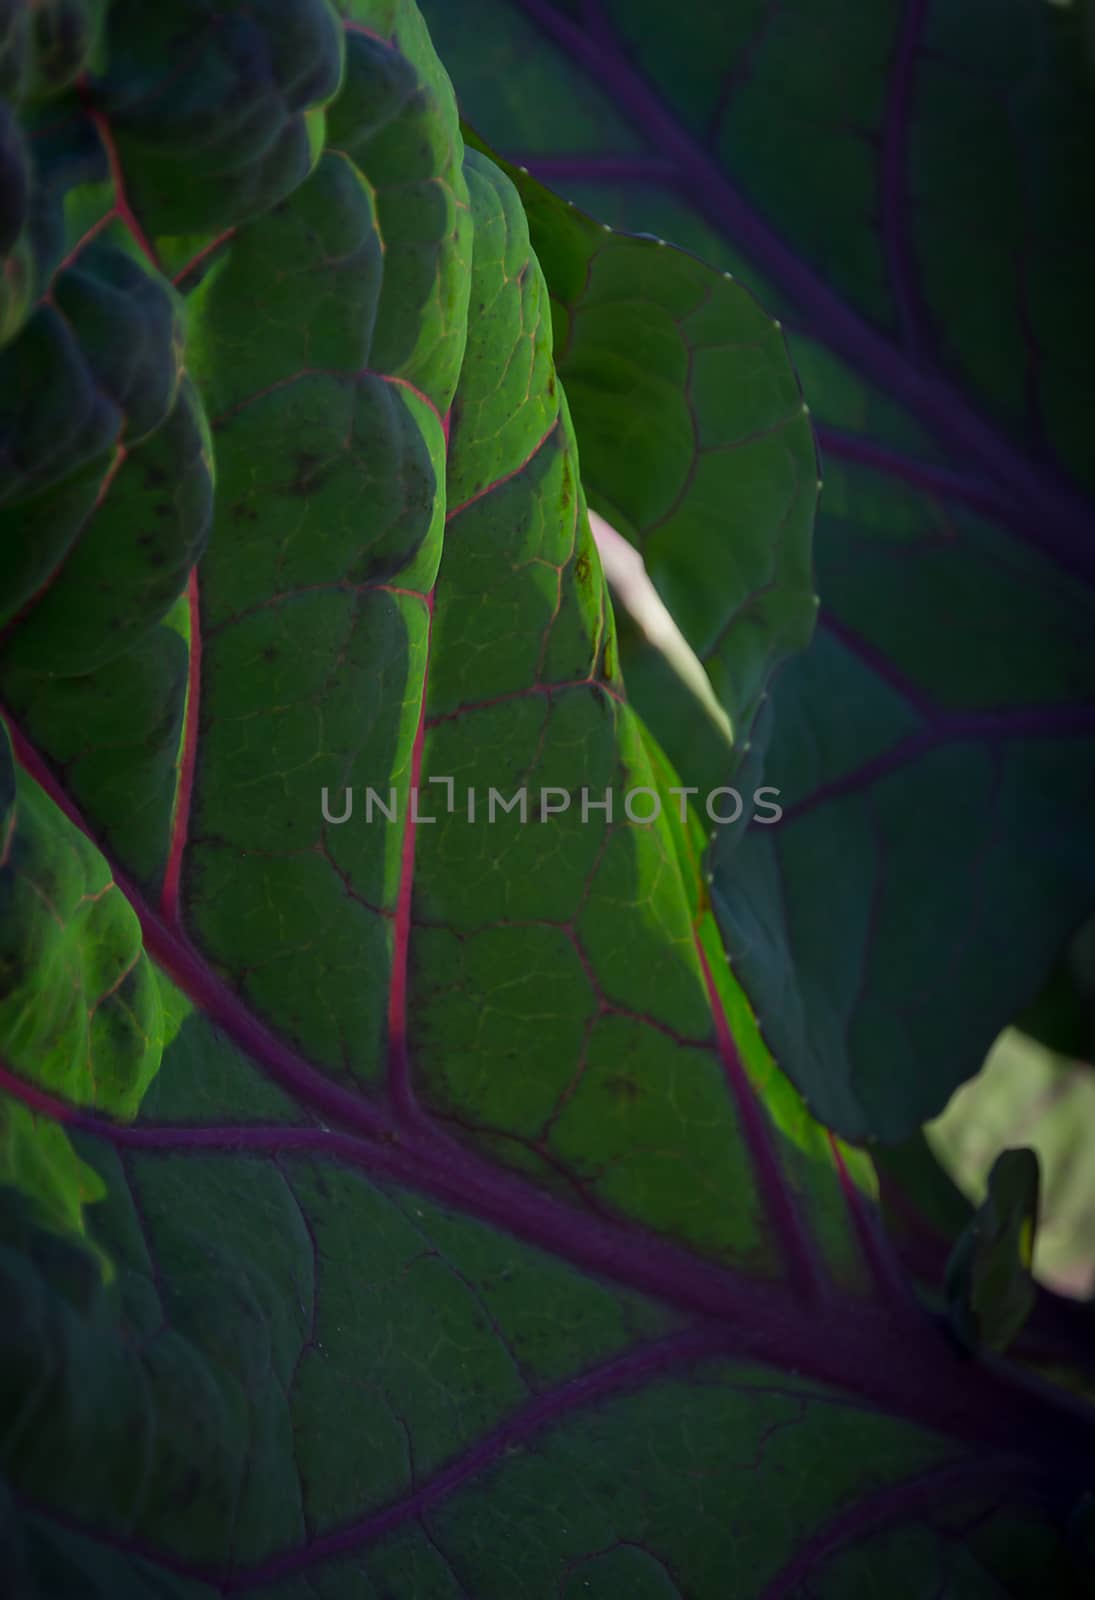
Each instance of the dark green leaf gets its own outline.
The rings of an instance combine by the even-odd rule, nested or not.
[[[851,1594],[895,1573],[907,1594],[1082,1591],[1068,1531],[1091,1472],[1089,1419],[958,1351],[909,1290],[877,1228],[869,1163],[824,1131],[771,1060],[721,944],[704,883],[705,828],[669,801],[678,776],[630,705],[585,500],[571,412],[553,361],[553,310],[518,192],[486,158],[463,150],[454,97],[413,4],[390,0],[262,5],[140,7],[118,0],[88,80],[42,105],[40,257],[50,292],[5,352],[24,375],[45,329],[59,354],[48,384],[10,383],[11,527],[34,526],[1,574],[0,686],[18,770],[3,769],[1,1057],[4,1203],[0,1210],[0,1530],[4,1571],[33,1600],[432,1597]],[[684,547],[731,565],[717,532],[740,504],[742,638],[706,593],[692,620],[719,617],[738,721],[750,727],[769,671],[807,632],[812,445],[782,341],[742,289],[658,244],[605,240],[581,220],[576,238],[610,307],[631,281],[645,306],[650,364],[665,360],[666,439],[628,457],[635,496],[604,435],[601,471],[644,528],[657,475],[676,474]],[[686,364],[718,369],[689,448]],[[107,249],[114,255],[65,323],[55,302]],[[662,805],[648,822],[621,811],[631,789]],[[489,818],[491,788],[530,806]]]
[[[661,234],[743,279],[784,322],[817,427],[825,482],[816,548],[819,630],[810,651],[787,665],[752,743],[768,742],[764,780],[780,789],[786,814],[779,827],[720,831],[713,856],[715,905],[728,948],[776,1057],[825,1121],[852,1138],[905,1138],[979,1068],[994,1038],[1037,995],[1070,935],[1095,905],[1089,805],[1095,774],[1091,639],[1095,634],[1095,520],[1090,507],[1095,230],[1089,196],[1095,117],[1077,10],[1026,0],[871,5],[808,0],[782,7],[645,0],[471,0],[458,8],[425,0],[466,114],[490,143],[614,227]],[[738,590],[712,562],[678,580],[699,547],[684,539],[650,570],[730,709],[751,686],[736,662],[728,677],[710,630],[694,622]],[[571,396],[592,505],[632,536],[628,500],[600,477],[601,418],[582,385],[586,368],[563,347],[559,370]],[[704,783],[704,762],[660,698],[665,683],[638,667],[633,695],[686,781]],[[550,288],[563,307],[577,301],[582,286],[544,249]],[[721,551],[725,561],[748,543],[749,526]],[[590,349],[602,338],[591,311],[584,331]],[[658,430],[647,423],[637,456],[645,456]]]

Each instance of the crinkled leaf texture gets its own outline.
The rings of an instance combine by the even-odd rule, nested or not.
[[[654,823],[572,808],[544,821],[467,816],[465,791],[670,789],[676,776],[628,704],[553,348],[552,313],[517,191],[483,155],[464,150],[452,90],[410,0],[79,5],[19,7],[3,55],[18,143],[7,236],[32,291],[9,305],[1,367],[5,446],[0,827],[2,1565],[10,1590],[31,1600],[570,1596],[1083,1593],[1081,1516],[1092,1457],[1089,1417],[1024,1373],[966,1359],[912,1297],[876,1228],[865,1162],[815,1124],[771,1061],[726,961],[703,888],[703,829],[669,803]],[[700,596],[749,720],[773,665],[808,635],[813,442],[781,340],[744,289],[651,241],[603,241],[581,223],[596,297],[589,337],[646,339],[653,387],[625,468],[684,507],[666,559],[717,567],[721,592]],[[365,789],[395,786],[396,821],[366,816]],[[53,23],[72,47],[67,68],[46,72]]]
[[[979,1069],[995,1036],[1032,1001],[1095,900],[1090,800],[1095,789],[1095,515],[1092,510],[1095,216],[1090,203],[1095,114],[1086,8],[1026,0],[680,0],[466,0],[423,0],[467,116],[500,151],[616,227],[656,231],[741,277],[784,322],[817,426],[824,480],[816,544],[819,626],[812,646],[781,673],[752,741],[787,809],[780,827],[721,831],[713,856],[715,907],[724,937],[775,1057],[826,1123],[851,1139],[900,1140],[941,1109],[957,1085]],[[642,479],[607,471],[600,449],[606,394],[583,358],[584,287],[556,271],[533,228],[553,293],[577,334],[559,358],[583,448],[583,479],[593,507],[645,550],[654,582],[733,712],[704,586],[682,581],[683,555],[665,551],[665,512]],[[623,660],[634,700],[687,781],[704,782],[689,720],[640,650]],[[644,346],[637,344],[632,380],[641,386]]]

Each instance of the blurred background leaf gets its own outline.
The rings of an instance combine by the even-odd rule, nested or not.
[[[928,1141],[947,1171],[972,1202],[979,1204],[985,1195],[988,1172],[1000,1151],[1021,1144],[1035,1148],[1043,1170],[1040,1220],[1035,1239],[1034,1275],[1057,1292],[1076,1297],[1095,1294],[1095,1073],[1090,1064],[1059,1055],[1013,1027],[1002,1033],[980,1074],[956,1091],[943,1114],[926,1128]]]

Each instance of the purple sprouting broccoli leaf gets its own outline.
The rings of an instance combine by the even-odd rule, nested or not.
[[[1095,232],[1087,185],[1095,142],[1095,95],[1081,35],[1086,13],[1035,1],[941,3],[660,4],[660,0],[473,0],[457,9],[429,0],[424,6],[468,117],[499,150],[614,227],[660,233],[743,279],[784,322],[817,428],[825,481],[815,549],[820,615],[815,643],[781,674],[752,743],[787,811],[780,827],[720,831],[713,852],[714,900],[724,939],[775,1056],[825,1122],[854,1139],[906,1137],[979,1067],[995,1034],[1034,999],[1071,934],[1095,905],[1090,823],[1095,768],[1093,431],[1091,282]],[[602,402],[577,349],[561,353],[591,504],[637,543],[659,539],[601,471]],[[687,782],[707,760],[646,653],[625,642],[624,665],[635,701]],[[660,592],[732,706],[702,608],[718,598],[675,580],[680,551],[650,568]],[[596,315],[537,238],[554,296],[592,330]]]
[[[4,445],[0,768],[0,1571],[19,1600],[316,1600],[377,1596],[857,1595],[884,1577],[889,1593],[1083,1593],[1092,1419],[1025,1369],[963,1356],[899,1271],[876,1224],[869,1162],[818,1124],[770,1056],[722,947],[707,891],[701,818],[675,805],[678,774],[629,704],[553,346],[553,310],[518,191],[486,156],[464,148],[451,87],[411,0],[138,5],[16,7],[3,76],[20,142],[5,212],[30,292],[11,301],[0,365]],[[772,669],[808,636],[813,444],[782,341],[743,289],[665,247],[601,238],[578,218],[596,291],[661,376],[666,440],[593,438],[604,470],[677,485],[683,548],[717,536],[703,486],[743,524],[741,639],[728,616],[722,661],[750,728]],[[50,29],[72,15],[65,38],[91,40],[71,79],[40,68]],[[579,801],[646,790],[639,821]],[[688,351],[712,382],[690,392]],[[531,810],[489,811],[491,790]]]

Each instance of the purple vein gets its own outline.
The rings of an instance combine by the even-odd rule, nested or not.
[[[1046,1487],[1033,1479],[1024,1463],[1013,1456],[989,1461],[949,1461],[860,1498],[803,1541],[794,1556],[765,1587],[759,1600],[785,1600],[805,1592],[804,1583],[819,1566],[853,1540],[858,1540],[901,1519],[923,1521],[925,1514],[936,1508],[952,1514],[956,1498],[966,1491],[976,1495],[993,1486],[1041,1502],[1046,1496]]]
[[[804,1324],[801,1300],[783,1275],[750,1276],[627,1221],[578,1212],[430,1126],[395,1129],[380,1110],[327,1080],[244,1009],[241,1000],[205,968],[199,954],[167,929],[119,874],[114,879],[140,916],[149,951],[277,1081],[291,1089],[303,1106],[343,1124],[334,1129],[321,1126],[122,1126],[59,1099],[0,1067],[0,1082],[10,1092],[74,1129],[131,1149],[197,1155],[214,1149],[273,1159],[295,1153],[338,1161],[450,1203],[580,1269],[720,1323],[723,1338],[739,1356],[810,1375],[856,1395],[862,1404],[998,1448],[1027,1428],[1038,1455],[1051,1451],[1070,1461],[1089,1453],[1091,1418],[1045,1388],[1025,1396],[1022,1375],[975,1374],[952,1353],[926,1317],[913,1339],[907,1324],[894,1324],[894,1307],[844,1298],[830,1304],[831,1316]],[[8,721],[19,760],[83,832],[86,826],[42,759]],[[903,1325],[903,1361],[895,1366],[889,1356],[896,1326]]]
[[[896,308],[898,325],[905,348],[911,355],[917,351],[918,320],[915,305],[912,272],[905,229],[905,208],[907,184],[907,132],[909,123],[913,72],[927,10],[927,0],[905,0],[900,23],[889,88],[883,134],[880,194],[882,232],[890,285]]]
[[[934,741],[985,740],[1086,737],[1095,735],[1095,703],[1072,702],[989,706],[977,711],[951,709],[930,698],[881,648],[823,608],[818,624],[881,680],[901,696],[932,729]]]
[[[769,40],[778,19],[782,21],[782,7],[777,0],[769,0],[762,9],[751,36],[743,40],[737,51],[730,70],[725,74],[705,134],[705,144],[715,146],[733,98],[755,75],[757,58]]]
[[[750,1326],[783,1319],[792,1304],[778,1279],[769,1285],[741,1282],[723,1268],[633,1228],[601,1222],[551,1200],[522,1179],[497,1170],[431,1123],[400,1127],[385,1111],[333,1082],[250,1013],[239,996],[211,971],[202,956],[179,932],[166,926],[134,887],[113,866],[114,880],[140,920],[146,950],[201,1010],[304,1107],[346,1130],[232,1128],[223,1130],[177,1128],[166,1132],[144,1125],[131,1128],[100,1122],[58,1100],[52,1113],[73,1126],[86,1128],[123,1145],[198,1150],[216,1147],[270,1154],[301,1147],[345,1159],[470,1208],[486,1219],[591,1271],[615,1277],[695,1311]],[[86,836],[94,837],[49,768],[5,712],[17,760]],[[794,1259],[807,1248],[785,1192],[771,1197]],[[28,1083],[23,1099],[43,1110],[49,1098]],[[756,1294],[773,1305],[768,1317],[761,1316]]]
[[[208,969],[199,953],[163,923],[121,875],[114,878],[140,918],[147,948],[201,1009],[306,1107],[342,1125],[340,1130],[311,1127],[126,1127],[99,1119],[11,1076],[8,1088],[37,1109],[124,1147],[198,1152],[215,1148],[272,1156],[297,1150],[341,1160],[456,1203],[509,1232],[588,1270],[697,1313],[729,1322],[758,1354],[794,1365],[802,1364],[799,1303],[784,1281],[747,1278],[642,1229],[580,1213],[530,1186],[524,1179],[492,1166],[433,1126],[398,1130],[381,1110],[334,1083],[253,1017],[239,998]],[[8,722],[18,760],[85,835],[90,836],[82,818],[47,767],[9,717]],[[792,1262],[798,1257],[798,1292],[817,1269],[792,1217],[781,1217],[781,1231]],[[821,1341],[815,1350],[822,1372],[834,1362],[854,1389],[857,1367],[845,1372],[843,1358],[851,1329],[842,1323],[827,1354]],[[762,1150],[762,1178],[775,1154]],[[874,1325],[887,1322],[887,1310],[874,1310]]]
[[[419,1131],[371,1144],[352,1132],[327,1127],[259,1124],[201,1125],[116,1122],[53,1097],[0,1065],[0,1089],[71,1128],[103,1140],[116,1148],[182,1156],[218,1152],[270,1159],[315,1156],[358,1169],[373,1179],[390,1180],[458,1205],[488,1222],[583,1269],[605,1277],[722,1324],[725,1337],[741,1338],[759,1353],[773,1338],[778,1344],[796,1328],[796,1307],[782,1279],[744,1279],[715,1261],[708,1261],[635,1225],[581,1213],[544,1192],[532,1189],[518,1174],[487,1165],[468,1150],[440,1136],[431,1139]]]
[[[371,1181],[389,1180],[451,1204],[587,1273],[641,1292],[718,1326],[725,1353],[794,1372],[849,1393],[862,1408],[895,1415],[973,1443],[1007,1449],[1028,1430],[1032,1456],[1058,1458],[1063,1472],[1090,1456],[1094,1414],[1089,1407],[1021,1373],[983,1364],[974,1368],[953,1351],[926,1313],[910,1324],[907,1306],[834,1295],[825,1306],[825,1316],[804,1321],[802,1305],[782,1275],[753,1277],[666,1240],[634,1223],[584,1214],[528,1184],[520,1175],[489,1165],[460,1145],[417,1129],[393,1139],[369,1142],[347,1131],[314,1126],[252,1125],[211,1126],[115,1123],[27,1084],[34,1106],[72,1129],[101,1139],[120,1149],[194,1157],[214,1151],[271,1160],[313,1156],[359,1170]],[[23,1082],[0,1063],[0,1089],[21,1096]],[[895,1336],[901,1338],[902,1362],[891,1360]]]
[[[820,786],[798,802],[785,808],[783,822],[784,827],[820,806],[862,791],[895,775],[905,767],[952,742],[998,742],[1009,739],[1077,737],[1095,738],[1095,707],[1043,707],[971,714],[942,714],[938,723],[910,734],[868,760]]]
[[[242,1593],[300,1572],[380,1538],[408,1520],[418,1518],[477,1474],[489,1469],[509,1451],[579,1408],[588,1408],[604,1398],[636,1387],[671,1369],[717,1355],[725,1346],[725,1335],[711,1329],[689,1330],[628,1352],[571,1379],[533,1399],[401,1499],[317,1539],[301,1549],[291,1550],[233,1576],[222,1585],[226,1594]]]
[[[875,441],[815,421],[814,430],[824,461],[826,457],[862,466],[898,480],[923,493],[962,504],[1025,537],[1029,537],[1031,520],[1014,498],[990,482],[956,469],[927,462]]]
[[[549,1222],[538,1191],[502,1181],[499,1174],[433,1124],[398,1125],[385,1111],[332,1081],[250,1013],[239,995],[218,977],[179,929],[166,925],[130,882],[115,870],[115,881],[139,919],[146,949],[201,1010],[304,1106],[381,1146],[398,1143],[411,1162],[402,1179],[480,1209],[492,1222],[507,1227],[510,1214],[523,1217],[526,1236],[562,1253],[579,1222],[572,1210]],[[727,1064],[746,1141],[753,1155],[761,1193],[797,1293],[811,1299],[821,1291],[822,1274],[812,1242],[789,1197],[758,1106],[744,1076],[701,948],[722,1058]],[[9,716],[7,720],[18,761],[82,832],[90,837],[88,826],[48,766]],[[621,1229],[614,1228],[585,1264],[597,1271],[606,1271],[621,1252]],[[720,1315],[717,1304],[706,1301],[706,1287],[692,1308]],[[642,1274],[648,1266],[646,1243],[641,1241],[634,1269]],[[674,1282],[678,1265],[689,1276],[689,1257],[682,1252],[670,1275]],[[732,1294],[720,1311],[733,1317],[737,1311]],[[656,1278],[647,1291],[659,1294]],[[682,1282],[675,1292],[690,1293]],[[538,1235],[547,1222],[546,1236]]]
[[[405,1495],[339,1529],[229,1575],[164,1554],[144,1540],[111,1533],[60,1513],[56,1508],[19,1498],[24,1507],[104,1547],[138,1557],[167,1571],[212,1585],[222,1594],[239,1594],[312,1568],[380,1538],[411,1519],[418,1519],[476,1475],[487,1470],[513,1449],[577,1410],[594,1406],[603,1399],[632,1390],[661,1375],[728,1352],[726,1331],[708,1326],[688,1329],[624,1352],[555,1385],[528,1402]]]
[[[959,395],[952,383],[935,371],[913,363],[893,342],[865,321],[793,249],[736,189],[720,166],[679,122],[657,93],[618,48],[587,34],[545,0],[518,0],[525,14],[590,74],[656,150],[673,163],[677,186],[700,212],[756,263],[807,316],[809,331],[919,419],[954,452],[963,454],[1004,493],[1021,501],[1028,514],[1023,527],[1027,537],[1069,569],[1095,584],[1095,517],[1080,493],[1047,467],[1040,468],[1024,458],[1015,442],[1005,438]],[[533,172],[539,169],[536,157],[525,157]]]
[[[257,1062],[261,1063],[275,1081],[310,1106],[370,1138],[391,1136],[391,1119],[350,1091],[335,1084],[299,1056],[291,1046],[260,1022],[247,1008],[238,994],[212,971],[206,960],[179,931],[167,926],[107,854],[115,884],[132,907],[140,923],[145,948],[186,995],[215,1024]],[[86,838],[96,837],[53,774],[7,711],[0,707],[0,714],[6,722],[17,761]]]
[[[832,636],[876,677],[901,696],[922,719],[932,725],[937,724],[943,715],[943,709],[929,698],[917,684],[904,673],[891,657],[861,633],[845,624],[836,614],[824,608],[819,615],[819,626]]]

